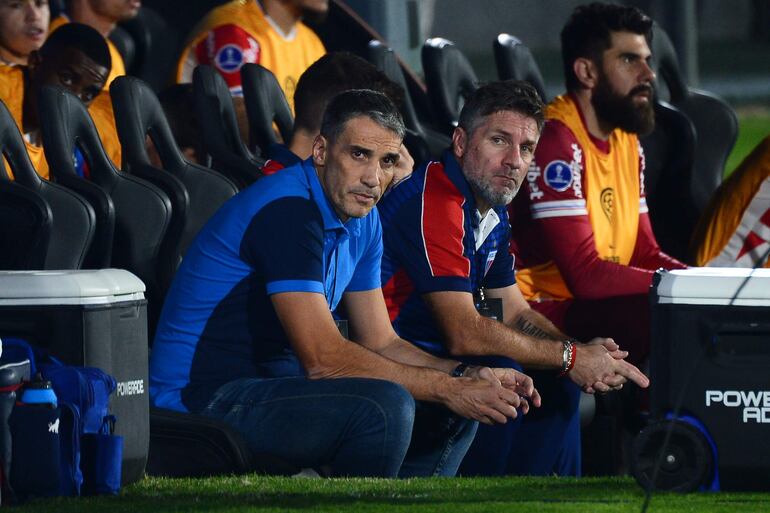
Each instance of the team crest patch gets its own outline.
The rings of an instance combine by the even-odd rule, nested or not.
[[[484,271],[484,275],[486,275],[492,266],[497,253],[497,250],[493,250],[488,254],[487,258]]]
[[[551,188],[559,192],[562,192],[566,190],[572,185],[573,179],[573,174],[570,166],[567,162],[560,160],[550,162],[547,166],[543,174],[543,178],[546,184]]]
[[[233,73],[239,71],[243,64],[243,51],[239,46],[232,44],[228,44],[219,49],[214,60],[216,67],[225,73]]]

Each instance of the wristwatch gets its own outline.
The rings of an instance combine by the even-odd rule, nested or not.
[[[462,377],[469,366],[469,365],[465,363],[461,363],[455,367],[451,374],[452,377]]]

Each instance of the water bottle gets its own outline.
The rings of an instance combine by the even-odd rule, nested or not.
[[[8,480],[10,473],[12,450],[12,441],[10,427],[8,423],[8,419],[16,401],[16,393],[15,389],[18,385],[21,379],[15,369],[11,368],[0,369],[0,472],[1,470],[0,479],[0,504],[7,502]]]
[[[48,408],[55,409],[58,404],[57,397],[53,389],[51,382],[43,379],[41,374],[37,373],[34,380],[25,384],[21,398],[21,403],[29,405],[38,404]]]
[[[10,484],[17,497],[22,501],[31,496],[42,497],[59,495],[61,491],[62,479],[60,424],[60,411],[57,398],[50,381],[43,379],[42,375],[37,374],[32,381],[25,382],[19,394],[20,398],[13,410],[9,419],[9,424],[11,429],[13,450],[10,477]]]

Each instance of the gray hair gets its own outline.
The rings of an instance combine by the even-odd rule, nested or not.
[[[339,136],[347,122],[355,117],[366,116],[379,125],[397,134],[401,140],[405,136],[406,130],[401,114],[391,100],[382,93],[367,89],[354,89],[341,92],[332,98],[326,108],[321,125],[320,134],[332,143]]]

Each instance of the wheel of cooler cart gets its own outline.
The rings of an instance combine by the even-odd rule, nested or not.
[[[681,420],[673,419],[655,421],[644,428],[636,437],[632,445],[631,462],[631,473],[639,484],[646,490],[652,489],[662,491],[693,492],[706,483],[712,474],[713,458],[711,447],[703,434],[694,426]],[[672,430],[667,445],[663,447],[668,430]],[[655,475],[656,465],[661,466]]]

